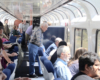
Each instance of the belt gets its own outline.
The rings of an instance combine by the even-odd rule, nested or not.
[[[31,43],[39,47],[36,43],[32,42],[29,43]]]

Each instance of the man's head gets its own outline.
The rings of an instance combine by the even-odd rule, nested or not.
[[[60,43],[62,41],[62,39],[58,37],[55,39],[55,43],[58,48],[59,41]]]
[[[0,23],[0,35],[4,34],[3,33],[3,25],[1,21]]]
[[[99,63],[100,60],[96,53],[89,52],[85,52],[79,59],[79,70],[83,72],[89,76],[91,77],[95,77],[99,74],[97,73],[100,73],[100,61]]]
[[[8,24],[8,19],[6,19],[5,18],[4,23]]]
[[[66,61],[68,61],[71,56],[70,54],[70,50],[68,46],[63,46],[65,45],[61,46],[57,49],[57,56],[63,60]]]
[[[25,24],[26,24],[26,20],[22,20],[22,23]]]
[[[53,35],[52,34],[51,41],[55,42],[56,37],[57,36]]]
[[[42,30],[42,32],[44,32],[48,29],[48,25],[47,22],[45,22],[41,24],[40,27]]]

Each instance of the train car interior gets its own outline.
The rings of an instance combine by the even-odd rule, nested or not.
[[[3,72],[7,75],[7,79],[4,80],[17,80],[17,78],[26,78],[32,80],[61,80],[63,79],[56,78],[54,68],[50,61],[50,60],[44,58],[43,55],[46,54],[46,51],[48,47],[44,46],[45,47],[45,51],[43,48],[43,52],[39,51],[38,52],[38,56],[36,56],[37,60],[36,58],[34,66],[35,70],[35,74],[39,74],[39,71],[40,67],[38,66],[41,66],[42,74],[37,78],[35,78],[29,77],[29,64],[30,66],[29,57],[29,53],[28,46],[30,42],[31,36],[26,42],[25,37],[26,37],[25,32],[27,29],[26,28],[22,29],[24,32],[23,34],[19,28],[19,24],[25,21],[26,21],[25,24],[27,23],[28,27],[31,26],[32,26],[32,31],[31,33],[33,34],[35,27],[36,26],[41,26],[39,25],[45,22],[48,23],[48,29],[47,31],[43,33],[44,39],[43,37],[43,41],[47,41],[45,40],[48,39],[52,36],[60,37],[62,40],[66,42],[70,49],[71,58],[72,57],[74,57],[75,53],[76,50],[80,47],[86,48],[87,50],[95,53],[100,57],[100,0],[0,0],[0,22],[2,22],[4,26],[5,26],[5,21],[8,20],[8,25],[10,31],[8,36],[7,34],[7,41],[3,41],[3,44],[8,44],[12,45],[13,49],[11,48],[8,50],[4,50],[11,54],[13,50],[14,59],[10,58],[15,65],[11,66],[11,72],[9,72],[8,68],[10,65],[7,66]],[[16,28],[19,29],[19,33],[20,32],[18,36],[14,36],[13,32],[14,28],[16,31]],[[4,29],[6,28],[4,27],[4,28],[0,28],[0,30],[3,29],[4,30],[3,33],[5,34],[9,31],[5,31]],[[14,55],[16,55],[15,52],[17,53],[17,56]],[[38,61],[40,62],[38,65]],[[45,45],[44,42],[43,45]]]

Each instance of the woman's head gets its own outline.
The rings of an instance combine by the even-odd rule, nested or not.
[[[15,30],[17,30],[17,26],[15,24],[13,28]]]
[[[81,47],[79,48],[75,51],[74,59],[77,60],[75,59],[79,59],[79,58],[83,53],[87,51],[88,50],[82,47]]]
[[[65,41],[61,41],[61,43],[60,41],[58,47],[63,45],[67,46],[67,43]]]

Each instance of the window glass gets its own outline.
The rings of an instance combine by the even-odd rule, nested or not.
[[[88,39],[87,30],[84,29],[83,32],[82,43],[82,47],[86,48],[87,50],[88,48]]]
[[[69,43],[70,43],[70,31],[68,27],[66,30],[66,42]]]
[[[73,11],[76,17],[80,17],[81,15],[77,8],[74,8],[77,6],[74,7],[66,4],[66,5],[63,6],[67,8],[68,8]]]
[[[75,29],[75,50],[80,47],[81,47],[81,34],[82,30],[80,29]]]
[[[94,5],[97,10],[100,16],[100,0],[86,0],[88,1]]]
[[[71,43],[70,42],[70,29],[69,28],[67,29],[68,33],[67,38],[67,42]]]
[[[67,3],[73,5],[79,8],[83,15],[83,17],[86,17],[86,13],[83,7],[80,5],[74,2],[69,2],[71,3]]]
[[[100,57],[100,30],[97,35],[97,52]]]

